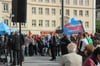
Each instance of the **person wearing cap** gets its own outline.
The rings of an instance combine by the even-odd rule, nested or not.
[[[78,55],[76,52],[77,48],[76,44],[71,42],[72,43],[68,44],[67,48],[69,53],[62,56],[61,61],[61,66],[82,66],[82,56]]]

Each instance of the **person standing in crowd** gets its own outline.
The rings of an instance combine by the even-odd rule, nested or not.
[[[5,64],[7,61],[7,49],[6,51],[7,47],[6,49],[7,46],[5,42],[5,36],[0,36],[0,62],[3,62]],[[2,54],[4,57],[1,57]]]
[[[21,62],[22,62],[21,52],[23,51],[20,51],[20,35],[19,37],[18,32],[15,32],[14,39],[13,38],[14,43],[13,48],[13,64],[11,65],[19,65],[20,63]]]
[[[22,54],[21,53],[22,63],[24,63],[24,59],[25,51],[25,37],[22,33],[20,36],[20,39],[21,43],[20,44],[21,48],[21,52]]]
[[[51,57],[50,61],[56,60],[56,37],[52,34],[54,33],[49,34],[51,35],[50,41],[49,42],[51,51],[51,55],[52,59]]]
[[[61,61],[61,66],[82,66],[82,56],[78,55],[76,52],[77,48],[76,44],[72,43],[68,44],[67,48],[69,53],[62,56]]]
[[[43,51],[43,47],[44,45],[42,40],[39,36],[38,40],[39,39],[37,43],[38,43],[38,47],[40,55],[43,56],[44,56]]]
[[[95,46],[100,45],[100,40],[94,40],[94,47],[97,47]]]
[[[33,46],[33,55],[37,55],[37,51],[36,44],[37,44],[35,38],[36,40],[36,36],[33,36],[33,41],[34,39]]]
[[[67,37],[63,34],[63,36],[60,40],[61,46],[61,54],[63,55],[68,53],[67,47],[70,42]]]
[[[8,48],[10,55],[10,63],[14,62],[13,61],[13,56],[14,44],[14,32],[11,32],[11,34],[8,38]]]
[[[28,51],[29,41],[30,41],[28,35],[25,35],[25,56],[28,56],[29,55]]]
[[[95,47],[94,46],[89,44],[90,45],[86,45],[85,47],[84,54],[85,56],[83,58],[83,62],[89,57],[93,54]]]
[[[89,44],[92,45],[93,45],[93,42],[89,34],[87,32],[85,33],[86,35],[86,39],[87,39]]]
[[[30,36],[30,40],[29,47],[29,56],[33,56],[33,45],[34,41],[32,37],[33,36]]]
[[[60,37],[58,36],[56,36],[57,48],[56,55],[59,56],[60,56],[61,48],[60,41]]]
[[[100,46],[98,46],[94,51],[92,55],[87,59],[85,61],[83,65],[84,66],[100,66]]]
[[[81,42],[80,45],[80,53],[83,57],[84,55],[85,46],[89,44],[87,39],[86,38],[86,34],[84,32],[82,35],[82,38],[80,42]]]

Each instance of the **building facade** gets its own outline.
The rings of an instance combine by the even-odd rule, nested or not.
[[[0,9],[0,21],[2,21],[2,10]],[[1,9],[2,3],[1,5],[1,0],[0,2],[0,7]]]
[[[100,0],[96,0],[96,19],[99,20],[100,20]]]
[[[27,19],[26,23],[22,23],[22,31],[25,31],[23,32],[28,33],[30,31],[34,34],[39,34],[43,33],[47,34],[49,32],[55,32],[56,29],[61,28],[62,21],[61,20],[61,0],[27,0]],[[65,24],[73,17],[77,19],[77,20],[81,20],[83,23],[84,28],[86,32],[93,33],[95,32],[95,8],[96,10],[95,6],[96,4],[95,0],[64,0],[64,15],[65,21],[64,25]],[[12,24],[11,19],[11,2],[12,4],[11,0],[3,0],[2,3],[2,16],[3,16],[2,20],[6,23],[13,28],[19,29],[17,28],[19,27],[18,24],[13,22]]]

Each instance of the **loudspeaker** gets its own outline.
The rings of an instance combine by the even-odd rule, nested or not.
[[[12,0],[12,16],[13,14],[12,18],[12,22],[26,22],[26,17],[27,5],[27,0]]]

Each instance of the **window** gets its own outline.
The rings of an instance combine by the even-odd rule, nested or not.
[[[77,5],[77,0],[73,0],[73,4],[76,5]]]
[[[15,22],[13,22],[13,26],[16,27],[17,27],[17,23]]]
[[[82,5],[83,5],[83,0],[79,0],[79,4]]]
[[[74,12],[74,16],[77,16],[77,10],[74,10],[73,14]]]
[[[36,20],[32,20],[32,26],[34,26],[35,28],[36,24]]]
[[[57,0],[52,0],[52,3],[55,3],[56,1]]]
[[[60,8],[60,15],[62,15],[62,10]]]
[[[21,26],[24,27],[25,27],[26,23],[21,23]]]
[[[4,19],[4,23],[8,25],[8,19]]]
[[[70,3],[69,0],[66,0],[66,4],[69,4]]]
[[[57,14],[55,13],[55,9],[52,9],[52,15],[53,15]]]
[[[36,0],[31,0],[34,2],[36,2]]]
[[[55,27],[56,25],[56,21],[54,19],[52,22],[52,27]]]
[[[69,9],[66,9],[66,16],[67,16],[71,15],[69,13]]]
[[[8,4],[4,4],[4,12],[8,12]]]
[[[46,3],[49,3],[49,0],[45,0]]]
[[[46,20],[45,22],[45,26],[48,27],[49,27],[49,20]]]
[[[85,16],[89,16],[89,11],[85,11]]]
[[[83,16],[83,11],[81,9],[79,12],[79,16]]]
[[[89,22],[85,22],[85,27],[88,28],[89,26]]]
[[[43,9],[41,8],[39,8],[39,14],[43,14]]]
[[[32,14],[36,14],[36,8],[34,7],[32,7]]]
[[[60,3],[62,3],[62,0],[60,0]]]
[[[85,0],[85,5],[89,5],[89,0]]]
[[[49,15],[49,8],[46,8],[45,11],[46,14]]]
[[[43,26],[43,20],[39,20],[39,25],[40,27]]]
[[[44,0],[39,0],[39,2],[42,2]]]

